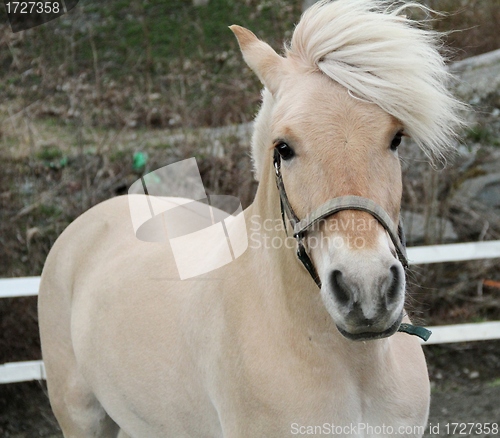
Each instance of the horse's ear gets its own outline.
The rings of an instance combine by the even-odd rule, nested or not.
[[[267,89],[273,94],[277,92],[280,83],[286,71],[284,65],[285,59],[277,54],[268,44],[260,40],[249,30],[237,25],[233,25],[229,29],[235,34],[245,61],[249,67],[253,70]]]

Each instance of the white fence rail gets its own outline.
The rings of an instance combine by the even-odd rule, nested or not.
[[[500,258],[500,241],[481,242],[413,247],[408,248],[408,258],[411,265],[422,264]],[[489,322],[429,327],[433,334],[424,345],[487,340],[500,339],[500,321],[496,322]],[[27,362],[17,362],[0,365],[0,384],[45,379],[45,369],[42,361],[29,361]],[[41,277],[21,277],[19,278],[0,279],[0,298],[10,298],[32,296],[37,296]]]
[[[410,264],[422,264],[463,261],[485,259],[500,258],[500,241],[486,241],[484,242],[475,242],[440,245],[433,245],[417,247],[411,247],[407,249]]]
[[[46,378],[45,369],[43,361],[39,360],[40,361],[32,361],[8,363],[0,366],[0,384],[5,383],[13,383],[34,380],[41,380]]]
[[[6,298],[21,297],[38,295],[38,293],[40,282],[40,277],[19,277],[17,278],[0,279],[0,298]]]

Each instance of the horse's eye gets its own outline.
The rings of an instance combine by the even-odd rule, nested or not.
[[[403,135],[403,132],[399,131],[394,137],[391,143],[391,145],[390,147],[392,151],[396,151],[398,147],[401,143]]]
[[[283,142],[279,142],[275,147],[278,152],[283,160],[288,160],[292,158],[295,154],[292,148],[287,144]]]

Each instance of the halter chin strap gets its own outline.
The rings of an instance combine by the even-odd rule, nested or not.
[[[281,214],[285,231],[287,230],[285,216],[286,215],[293,228],[293,235],[297,241],[297,256],[320,289],[322,285],[318,273],[303,243],[305,233],[321,220],[343,210],[355,210],[367,212],[373,216],[386,230],[394,245],[398,258],[406,270],[408,266],[408,261],[406,253],[406,241],[401,219],[397,228],[386,211],[372,200],[357,196],[344,196],[331,199],[325,203],[301,220],[296,215],[288,199],[281,173],[281,157],[275,148],[273,158],[276,182],[280,197]],[[407,333],[418,336],[426,341],[432,332],[422,327],[416,327],[410,324],[403,323],[398,330]]]

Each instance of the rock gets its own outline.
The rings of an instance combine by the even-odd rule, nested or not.
[[[485,174],[465,180],[458,188],[452,196],[450,202],[450,207],[454,212],[454,219],[455,225],[462,224],[458,228],[459,232],[466,237],[481,238],[488,232],[493,235],[497,235],[500,230],[500,171]]]
[[[497,209],[500,214],[500,172],[486,175],[471,179],[464,182],[461,187],[460,192],[461,195],[480,202],[490,209]]]
[[[480,374],[478,371],[471,371],[469,374],[469,379],[475,379],[479,378]]]
[[[463,182],[453,197],[453,203],[456,204],[462,202],[472,205],[481,210],[488,210],[492,211],[500,216],[500,172],[496,172],[467,180]]]
[[[303,0],[302,5],[302,11],[304,11],[310,7],[311,6],[319,0]]]
[[[500,104],[498,89],[500,89],[500,49],[450,64],[449,71],[459,78],[459,82],[456,87],[456,92],[459,97],[472,104],[476,104],[484,100],[493,98],[495,104]]]
[[[402,211],[401,214],[408,246],[420,245],[429,241],[444,243],[456,242],[458,237],[450,220],[434,216],[428,219],[422,214],[409,211]]]

